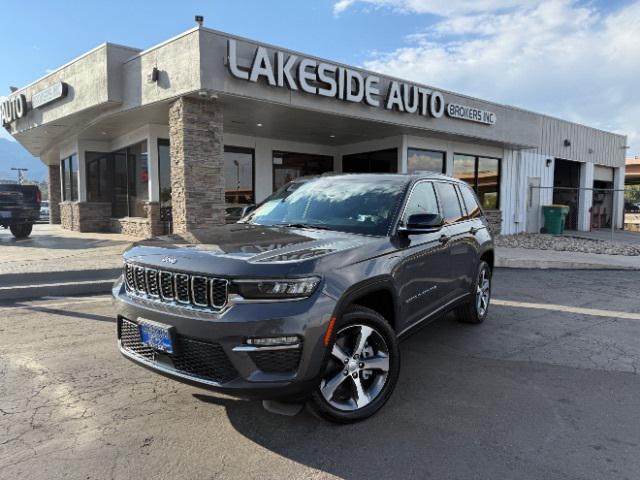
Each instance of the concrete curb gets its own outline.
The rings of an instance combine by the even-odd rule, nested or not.
[[[65,283],[40,285],[4,287],[0,288],[0,302],[10,302],[16,300],[21,300],[46,297],[68,296],[98,294],[106,294],[111,292],[114,280],[100,280],[80,283]]]
[[[531,259],[523,259],[497,258],[495,267],[500,268],[527,269],[544,269],[573,270],[615,270],[636,271],[640,269],[635,267],[607,264],[589,263],[565,261],[551,261]]]
[[[121,273],[121,269],[103,269],[101,270],[91,270],[56,272],[27,273],[23,274],[8,274],[0,275],[0,298],[3,302],[48,296],[65,296],[109,293],[114,282]]]

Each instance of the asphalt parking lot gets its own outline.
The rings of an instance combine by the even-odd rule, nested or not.
[[[292,418],[265,413],[260,403],[233,399],[164,379],[126,361],[117,352],[109,296],[30,300],[0,306],[0,478],[14,479],[70,478],[75,479],[131,478],[308,478],[556,479],[640,479],[640,272],[498,270],[495,276],[494,299],[489,318],[482,326],[460,325],[449,317],[436,321],[403,343],[401,380],[389,403],[373,419],[351,426],[333,426],[304,413]]]

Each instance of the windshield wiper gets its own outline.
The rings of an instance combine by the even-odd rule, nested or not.
[[[274,226],[278,226],[290,228],[306,228],[324,230],[332,230],[331,228],[323,225],[316,224],[294,223],[284,223],[280,224],[274,224]]]

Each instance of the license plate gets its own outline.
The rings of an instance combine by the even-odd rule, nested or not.
[[[144,319],[139,319],[139,328],[140,330],[141,342],[157,350],[163,351],[167,353],[173,353],[172,331],[173,327],[159,323]]]
[[[11,212],[9,211],[0,211],[0,218],[11,218]]]

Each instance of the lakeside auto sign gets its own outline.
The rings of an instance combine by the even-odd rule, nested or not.
[[[443,93],[429,88],[391,79],[385,92],[381,92],[380,77],[373,75],[364,75],[358,71],[340,66],[278,51],[272,57],[264,46],[257,46],[249,69],[239,67],[237,60],[237,41],[229,38],[227,45],[227,65],[231,75],[236,78],[255,83],[262,78],[271,86],[332,98],[355,103],[363,102],[370,106],[436,118],[441,118],[445,113],[452,118],[488,125],[496,124],[496,113],[453,103],[446,104]]]
[[[30,107],[26,100],[25,96],[22,94],[13,95],[7,98],[3,99],[0,105],[2,122],[3,126],[7,126],[14,121],[24,117],[29,110],[41,108],[53,102],[66,97],[68,93],[68,85],[63,82],[58,82],[38,92],[33,94]]]
[[[2,100],[1,106],[1,116],[3,127],[14,121],[23,117],[27,111],[27,104],[25,96],[21,94],[18,94]]]

